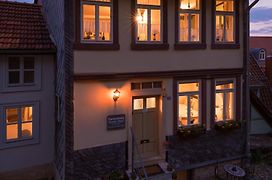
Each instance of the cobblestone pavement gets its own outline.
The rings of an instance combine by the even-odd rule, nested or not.
[[[254,175],[255,180],[272,180],[272,165],[270,165],[265,163],[261,163],[261,164],[255,166],[255,177]]]

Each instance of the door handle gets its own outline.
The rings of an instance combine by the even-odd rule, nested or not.
[[[151,141],[148,139],[144,139],[146,140],[141,140],[141,144],[149,143]]]

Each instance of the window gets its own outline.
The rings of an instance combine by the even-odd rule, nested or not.
[[[194,48],[198,49],[202,49],[206,48],[206,46],[205,15],[206,8],[205,1],[201,0],[176,0],[176,39],[175,49],[190,49]]]
[[[111,0],[87,0],[89,1],[84,1],[82,4],[82,41],[85,42],[108,42],[112,41],[112,4]]]
[[[18,85],[30,85],[34,83],[35,75],[35,62],[33,57],[26,57],[22,58],[18,57],[9,57],[8,60],[8,84],[9,86]]]
[[[75,49],[84,50],[119,50],[118,29],[118,0],[80,0],[76,2],[77,7],[76,8],[77,21],[76,22],[76,38]]]
[[[156,97],[142,97],[140,98],[134,98],[133,101],[133,109],[134,111],[141,110],[151,110],[155,108],[157,108],[157,104],[156,104],[157,102]]]
[[[150,47],[164,49],[168,49],[168,45],[161,46],[163,45],[161,44],[166,44],[167,42],[167,7],[167,1],[165,0],[134,0],[132,1],[136,1],[132,3],[136,3],[134,7],[132,7],[133,15],[133,19],[134,23],[132,27],[133,34],[133,38],[132,43],[133,44],[132,49],[136,49],[137,45],[144,45],[140,47],[146,47],[142,49],[146,49],[147,46],[143,46],[146,45],[152,45],[148,47]]]
[[[215,89],[215,122],[230,120],[234,120],[235,100],[235,85],[234,80],[216,80]]]
[[[239,14],[239,9],[238,4],[239,6],[239,1],[237,0],[215,0],[213,1],[214,5],[214,17],[213,22],[214,26],[213,28],[214,32],[213,41],[216,44],[238,44],[239,42],[239,19],[238,12]],[[230,47],[235,47],[237,46],[228,46]]]
[[[27,139],[32,138],[33,134],[32,126],[33,122],[33,106],[29,105],[30,106],[26,105],[27,106],[13,107],[7,107],[5,110],[5,126],[6,130],[5,139],[6,141]]]
[[[259,60],[265,60],[266,58],[265,50],[260,50],[259,55]]]
[[[196,82],[180,82],[178,85],[178,127],[185,126],[196,125],[200,124],[200,103],[201,105],[200,98],[200,84],[197,80]]]

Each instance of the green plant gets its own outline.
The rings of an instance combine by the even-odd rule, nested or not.
[[[241,125],[240,121],[236,121],[233,120],[229,121],[221,121],[216,123],[214,128],[219,131],[229,131],[234,129],[238,129],[242,126]]]
[[[199,135],[204,133],[205,131],[205,127],[198,125],[194,125],[187,127],[183,127],[183,126],[178,129],[177,133],[179,137],[183,138],[194,137],[199,136]]]

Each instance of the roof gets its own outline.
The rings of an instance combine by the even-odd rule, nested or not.
[[[46,23],[42,15],[41,6],[36,4],[20,3],[14,2],[0,1],[0,50],[54,50],[55,47],[51,40],[50,35],[47,28]]]
[[[253,104],[258,110],[265,118],[268,123],[272,126],[272,89],[271,91],[272,85],[269,80],[264,73],[261,68],[258,64],[257,61],[252,54],[250,55],[249,64],[250,65],[249,72],[250,86],[253,87],[259,86],[258,91],[254,91],[254,89],[251,89],[250,93],[251,101]]]
[[[250,48],[260,48],[260,47],[266,50],[267,55],[272,55],[272,37],[263,37],[259,36],[261,37],[250,37],[249,40],[249,44]]]

